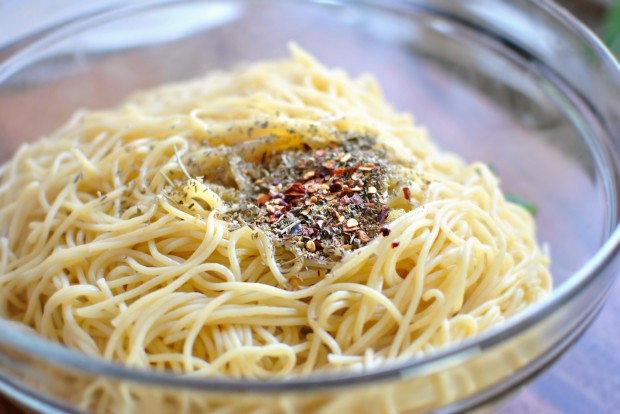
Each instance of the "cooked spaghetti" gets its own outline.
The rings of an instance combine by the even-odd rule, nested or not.
[[[136,94],[115,110],[78,112],[68,124],[50,136],[21,148],[1,170],[0,205],[0,315],[28,326],[41,335],[87,354],[130,365],[191,375],[260,378],[343,369],[366,369],[398,359],[422,356],[496,326],[546,295],[551,288],[548,260],[535,241],[535,223],[529,211],[506,200],[492,171],[482,163],[466,164],[456,156],[439,151],[408,115],[395,112],[383,99],[379,87],[370,75],[352,79],[343,71],[326,68],[294,46],[291,59],[259,63]]]

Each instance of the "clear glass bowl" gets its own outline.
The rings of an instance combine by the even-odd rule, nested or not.
[[[31,408],[42,411],[151,412],[454,412],[489,404],[539,373],[559,356],[585,330],[599,311],[618,269],[620,133],[620,78],[617,64],[594,37],[572,17],[547,1],[490,2],[482,0],[341,1],[247,1],[162,1],[143,3],[87,16],[4,49],[0,59],[0,156],[4,161],[24,142],[31,141],[61,125],[75,109],[113,106],[134,90],[195,76],[239,62],[285,56],[287,41],[294,40],[330,66],[340,66],[355,74],[368,71],[378,77],[389,99],[400,109],[411,111],[443,148],[462,154],[468,160],[481,160],[494,165],[506,191],[518,194],[538,205],[539,240],[550,245],[556,289],[552,296],[496,329],[431,356],[363,373],[343,373],[264,382],[191,379],[135,370],[97,360],[34,337],[5,321],[0,321],[0,388]]]

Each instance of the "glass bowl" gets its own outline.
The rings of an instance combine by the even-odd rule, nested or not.
[[[19,146],[59,127],[76,109],[111,107],[135,90],[198,76],[212,69],[225,69],[238,62],[286,56],[286,42],[294,40],[329,66],[341,66],[353,74],[374,73],[397,108],[413,113],[442,148],[459,153],[468,161],[481,160],[494,166],[506,192],[518,194],[538,205],[539,241],[550,246],[555,290],[550,297],[497,328],[424,358],[363,372],[338,373],[260,382],[216,379],[194,379],[132,369],[95,359],[35,337],[6,321],[0,321],[0,389],[28,407],[45,412],[267,412],[455,412],[491,404],[550,365],[588,327],[602,305],[618,270],[620,131],[620,78],[617,64],[590,32],[563,10],[546,1],[489,2],[482,0],[455,2],[447,0],[367,1],[328,0],[306,1],[160,1],[141,3],[92,14],[38,34],[2,50],[0,65],[0,156],[5,162]]]

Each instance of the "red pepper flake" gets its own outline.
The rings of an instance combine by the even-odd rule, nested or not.
[[[394,248],[398,247],[400,244],[400,242],[399,241],[395,241],[391,243],[391,247]]]
[[[370,241],[370,237],[367,234],[367,233],[362,230],[360,230],[357,232],[357,236],[361,242],[365,244],[369,242]]]
[[[357,220],[353,218],[352,218],[348,220],[347,221],[343,226],[343,230],[346,232],[350,232],[354,231],[359,230],[359,224]]]
[[[383,224],[387,218],[389,210],[389,208],[384,206],[379,214],[378,219],[378,224]]]
[[[332,159],[331,159],[321,165],[329,170],[333,170],[334,169],[336,165],[336,161]]]
[[[402,189],[404,196],[405,199],[409,201],[411,198],[411,192],[409,187],[403,187]]]
[[[317,176],[320,178],[324,178],[329,175],[330,175],[331,171],[331,170],[322,165],[318,167],[315,172],[315,176]]]
[[[362,171],[370,171],[374,169],[375,168],[375,164],[370,164],[370,163],[368,164],[363,165],[365,166],[361,166],[358,168]]]
[[[384,226],[380,228],[380,230],[383,236],[386,237],[390,235],[391,231],[391,229],[385,226]]]
[[[283,191],[285,196],[289,197],[293,197],[304,196],[306,193],[304,186],[300,183],[297,182],[290,184],[286,187],[284,191]]]
[[[344,216],[341,215],[339,211],[335,210],[332,210],[339,224],[340,223],[344,221]]]
[[[270,199],[271,198],[269,194],[259,194],[261,195],[257,196],[256,201],[257,204],[262,205],[266,204]]]
[[[351,199],[355,205],[360,205],[364,202],[361,196],[357,193],[355,193]]]
[[[307,192],[310,193],[320,193],[321,189],[321,184],[315,183],[313,183],[307,186]]]
[[[330,184],[329,187],[330,192],[334,193],[338,192],[342,190],[342,184],[339,182],[334,182]]]
[[[315,229],[313,228],[304,226],[303,228],[302,226],[302,235],[306,237],[310,237],[311,236],[315,233]]]

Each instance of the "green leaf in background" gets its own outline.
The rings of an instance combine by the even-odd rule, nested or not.
[[[521,206],[527,210],[532,216],[536,216],[537,210],[538,210],[536,206],[532,203],[515,194],[507,193],[505,196],[506,200],[510,202]]]
[[[620,0],[613,0],[609,8],[604,17],[601,32],[601,37],[603,41],[616,57],[620,58]]]

